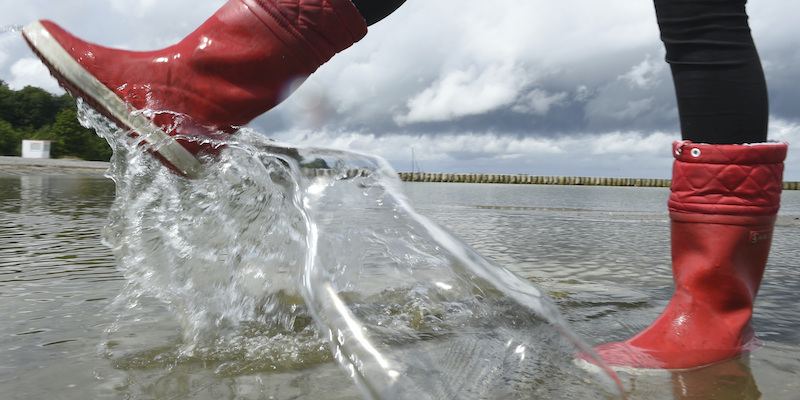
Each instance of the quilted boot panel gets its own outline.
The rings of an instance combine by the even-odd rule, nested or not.
[[[715,215],[750,216],[760,216],[775,215],[778,210],[782,188],[783,161],[786,157],[787,143],[773,143],[734,145],[719,145],[699,144],[683,141],[673,143],[674,156],[672,190],[668,204],[670,211],[676,212]]]
[[[273,20],[288,33],[286,39],[296,43],[286,43],[291,47],[306,49],[309,53],[310,63],[315,64],[314,69],[328,60],[337,53],[347,48],[365,36],[367,32],[367,24],[350,0],[243,0],[266,25],[270,26]]]

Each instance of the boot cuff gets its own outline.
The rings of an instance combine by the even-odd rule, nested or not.
[[[677,212],[717,215],[752,216],[775,215],[779,208],[782,186],[783,164],[787,151],[787,144],[774,142],[757,144],[725,145],[698,144],[686,141],[673,143],[674,164],[670,198],[668,203],[670,211]]]
[[[784,142],[773,142],[750,144],[724,145],[717,145],[694,143],[687,141],[673,142],[673,153],[676,160],[682,162],[710,164],[734,164],[741,165],[779,163],[783,162],[787,153],[788,145]]]

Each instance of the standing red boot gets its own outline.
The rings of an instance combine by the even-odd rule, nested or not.
[[[154,150],[166,165],[187,176],[194,176],[201,167],[195,156],[202,151],[213,152],[213,146],[198,139],[224,136],[275,106],[286,96],[293,81],[305,78],[335,54],[361,39],[367,32],[366,22],[350,0],[230,0],[201,26],[178,44],[159,51],[135,52],[107,48],[78,39],[49,21],[37,21],[23,28],[24,37],[63,87],[74,96],[82,98],[97,111],[154,146]],[[193,140],[174,139],[176,134]]]
[[[646,329],[629,340],[599,346],[594,349],[610,366],[652,369],[691,369],[729,359],[759,347],[761,342],[755,335],[751,325],[753,306],[766,264],[782,188],[783,161],[787,151],[786,143],[771,143],[747,145],[719,145],[697,144],[685,141],[675,143],[672,191],[669,202],[675,293],[663,313]]]

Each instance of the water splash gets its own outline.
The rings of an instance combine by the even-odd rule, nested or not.
[[[8,33],[21,34],[22,32],[23,26],[19,25],[3,25],[5,26],[0,26],[0,34]]]
[[[544,292],[530,282],[489,261],[430,220],[416,213],[403,195],[397,174],[380,158],[352,152],[292,146],[268,140],[253,130],[243,129],[215,158],[206,160],[206,169],[197,179],[189,180],[170,172],[148,153],[148,149],[81,104],[80,122],[97,130],[115,148],[109,175],[117,184],[116,198],[104,236],[128,282],[117,303],[131,305],[146,297],[160,300],[181,323],[181,336],[170,360],[224,360],[218,368],[227,373],[254,369],[253,363],[269,364],[272,369],[293,368],[334,359],[345,369],[367,398],[590,398],[622,396],[612,376],[608,372],[590,373],[573,365],[574,353],[592,351],[572,333]],[[148,359],[139,355],[132,363]]]

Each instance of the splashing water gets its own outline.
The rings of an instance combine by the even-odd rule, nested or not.
[[[18,34],[22,32],[23,27],[20,25],[3,25],[5,26],[0,26],[0,34],[7,33],[11,33]]]
[[[169,308],[181,324],[181,336],[170,360],[176,363],[188,360],[220,360],[218,374],[235,374],[243,370],[297,368],[336,359],[368,398],[594,398],[622,396],[612,372],[587,372],[573,364],[574,353],[594,354],[568,327],[544,292],[530,282],[485,259],[435,223],[416,213],[403,196],[398,176],[381,158],[344,151],[296,147],[271,141],[251,130],[243,129],[212,159],[205,160],[205,169],[197,179],[181,178],[161,165],[144,146],[79,102],[80,121],[106,138],[115,150],[109,174],[116,184],[116,199],[103,234],[128,282],[116,303],[129,307],[146,298],[155,298]]]

